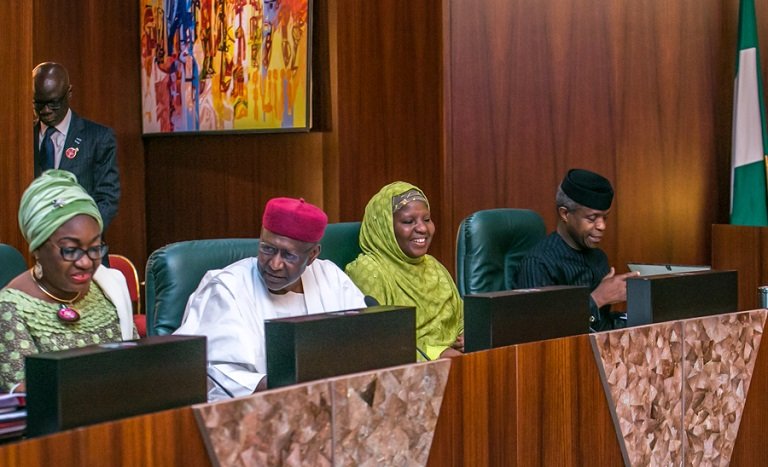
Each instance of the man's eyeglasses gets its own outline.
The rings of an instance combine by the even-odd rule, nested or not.
[[[33,105],[36,111],[40,111],[47,106],[51,111],[59,110],[63,105],[68,93],[66,93],[59,98],[47,101],[43,101],[33,100]]]
[[[99,260],[106,256],[108,251],[108,245],[104,243],[100,245],[84,249],[76,247],[59,247],[61,256],[65,261],[72,262],[80,260],[85,254],[93,261]]]
[[[291,264],[295,264],[299,262],[302,258],[302,256],[306,255],[310,251],[312,247],[309,249],[301,253],[295,253],[269,245],[263,242],[259,242],[259,253],[264,256],[268,258],[275,256],[279,252],[282,259],[287,263]]]

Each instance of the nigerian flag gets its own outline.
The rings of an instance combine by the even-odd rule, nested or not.
[[[765,113],[758,47],[757,29],[755,15],[754,0],[742,0],[740,4],[737,65],[734,94],[732,149],[731,224],[762,226],[768,225],[768,210],[766,200],[766,136]]]

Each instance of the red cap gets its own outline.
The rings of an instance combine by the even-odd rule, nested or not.
[[[327,215],[318,207],[306,202],[302,199],[282,197],[272,199],[267,202],[264,212],[262,222],[263,227],[275,234],[306,242],[318,242],[322,237],[328,222]]]

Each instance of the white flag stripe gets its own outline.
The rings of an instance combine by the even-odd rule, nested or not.
[[[739,68],[735,84],[734,117],[734,124],[735,134],[733,135],[732,164],[734,168],[763,160],[763,150],[761,121],[757,77],[756,48],[740,50]]]

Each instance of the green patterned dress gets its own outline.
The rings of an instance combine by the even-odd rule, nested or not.
[[[81,314],[81,319],[74,323],[61,322],[57,317],[58,305],[38,299],[18,290],[8,288],[0,290],[0,392],[7,392],[15,384],[24,380],[24,356],[38,353],[62,350],[94,344],[118,341],[122,340],[119,320],[115,306],[104,294],[96,283],[92,282],[88,293],[80,300],[72,305]]]

